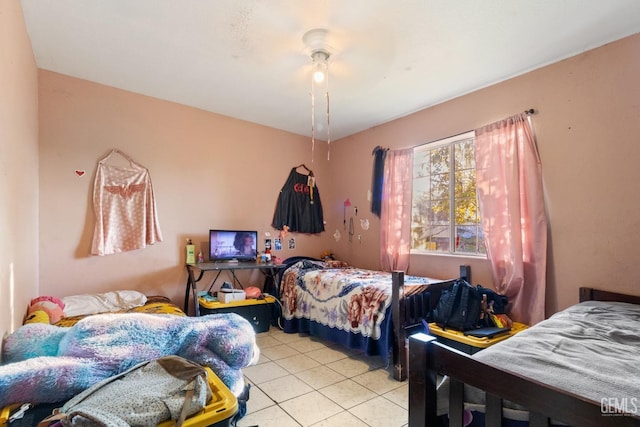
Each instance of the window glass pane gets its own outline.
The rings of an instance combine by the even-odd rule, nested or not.
[[[458,253],[477,255],[485,255],[485,251],[477,200],[476,185],[474,142],[473,132],[417,147],[414,151],[414,170],[412,220],[412,250],[419,252]]]
[[[475,170],[464,170],[460,171],[455,171],[455,198],[466,197],[475,197],[476,191]]]
[[[430,197],[433,199],[438,199],[449,198],[450,189],[449,184],[449,174],[438,174],[434,175],[431,175],[430,190]]]
[[[450,157],[449,152],[450,150],[448,146],[437,148],[430,150],[430,174],[448,174],[450,169]]]
[[[428,151],[423,150],[414,152],[414,165],[413,169],[414,173],[414,179],[424,177],[428,177],[430,173],[430,164],[429,160]]]
[[[456,206],[455,225],[476,225],[479,221],[479,217],[477,209],[477,203],[476,199],[465,198],[461,199],[456,199]]]
[[[484,247],[483,238],[480,227],[473,225],[461,226],[456,227],[456,252],[467,253],[471,254],[478,253],[485,254]]]
[[[448,252],[450,249],[450,226],[447,222],[447,224],[442,224],[434,225],[432,231],[431,242],[433,242],[434,249],[433,250],[437,252]]]
[[[475,162],[474,139],[472,138],[470,139],[464,139],[463,141],[454,143],[455,168],[457,171],[467,169],[471,169],[475,170]]]

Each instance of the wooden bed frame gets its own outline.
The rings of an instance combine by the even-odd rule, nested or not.
[[[391,272],[392,280],[392,297],[391,308],[393,355],[392,353],[393,377],[399,381],[407,380],[408,364],[408,336],[416,325],[421,325],[421,320],[427,317],[431,311],[437,304],[442,290],[450,287],[452,282],[430,284],[424,292],[405,297],[404,284],[405,272],[397,271]],[[463,265],[460,269],[461,277],[471,283],[471,271],[469,266]],[[296,257],[286,265],[288,266],[302,259],[321,261],[315,258],[305,257]],[[278,283],[282,280],[285,268],[280,271]],[[280,296],[280,283],[276,294]]]
[[[438,302],[441,292],[451,286],[451,282],[431,284],[425,292],[406,297],[404,291],[404,272],[398,271],[392,271],[392,305],[391,309],[393,326],[393,378],[399,381],[407,380],[408,364],[408,354],[409,350],[407,340],[412,330],[421,324],[421,319],[425,319]],[[471,272],[469,266],[460,266],[461,277],[471,284]]]
[[[449,402],[449,426],[463,426],[464,383],[486,391],[486,410],[485,417],[487,426],[500,426],[502,421],[502,397],[530,409],[530,427],[548,426],[551,419],[560,421],[575,427],[594,426],[640,426],[640,419],[637,413],[633,416],[603,416],[600,404],[589,401],[576,395],[544,384],[528,378],[507,372],[480,362],[470,356],[435,341],[435,338],[424,334],[414,334],[409,339],[409,427],[432,427],[440,425],[437,415],[437,400],[436,390],[437,373],[449,376],[450,383]],[[640,305],[640,296],[634,296],[588,288],[580,288],[580,302],[591,300],[627,302]]]

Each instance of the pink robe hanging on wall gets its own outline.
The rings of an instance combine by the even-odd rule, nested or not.
[[[154,195],[149,172],[146,168],[136,163],[122,152],[115,150],[98,163],[94,185],[93,197],[94,211],[96,219],[91,254],[100,256],[139,249],[158,242],[163,241],[157,215]],[[115,153],[119,154],[129,161],[129,166],[112,165],[105,162]]]

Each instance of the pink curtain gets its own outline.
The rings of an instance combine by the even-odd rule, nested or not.
[[[383,271],[391,271],[398,270],[406,272],[408,270],[410,249],[413,169],[413,149],[389,150],[385,158],[383,187],[382,194],[380,224],[381,235],[380,248],[380,260]]]
[[[524,114],[511,117],[476,130],[475,148],[476,158],[477,189],[488,258],[491,262],[494,285],[497,291],[508,296],[510,304],[510,316],[513,320],[531,325],[545,319],[545,305],[547,234],[547,227],[543,191],[541,166],[529,118]]]

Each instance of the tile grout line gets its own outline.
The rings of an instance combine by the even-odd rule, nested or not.
[[[280,377],[265,381],[260,384],[255,384],[247,377],[247,381],[251,382],[253,387],[257,388],[269,399],[272,404],[257,411],[258,412],[272,406],[276,406],[298,425],[304,426],[293,414],[283,408],[281,404],[305,395],[315,392],[321,395],[337,405],[342,410],[338,413],[313,423],[313,426],[342,413],[347,413],[365,425],[372,427],[350,410],[379,397],[393,406],[405,411],[407,410],[402,406],[384,395],[404,386],[400,381],[398,386],[382,392],[370,388],[353,379],[361,375],[382,370],[389,375],[390,361],[377,367],[369,367],[364,371],[349,377],[328,365],[349,359],[366,363],[366,358],[358,359],[357,356],[362,356],[364,352],[358,352],[351,354],[350,350],[341,348],[333,343],[325,342],[321,340],[312,342],[322,344],[322,347],[304,352],[300,351],[291,345],[297,343],[311,337],[305,335],[297,339],[282,341],[275,335],[279,333],[268,332],[268,338],[274,339],[265,349],[285,345],[297,353],[276,359],[272,359],[265,354],[266,360],[260,364],[271,362],[285,371],[289,375],[312,389],[305,393],[291,397],[281,402],[277,402],[262,388],[261,384],[276,380]],[[374,394],[374,396],[349,408],[345,408],[330,397],[319,391],[345,380],[349,380],[366,390]],[[297,375],[319,367],[325,368],[345,378],[318,388]],[[287,370],[284,366],[280,365],[277,361],[299,355],[303,355],[318,363],[318,366],[304,369],[294,373]],[[307,354],[319,350],[330,349],[343,353],[345,357],[325,362],[321,362]],[[405,421],[401,426],[407,426]]]

